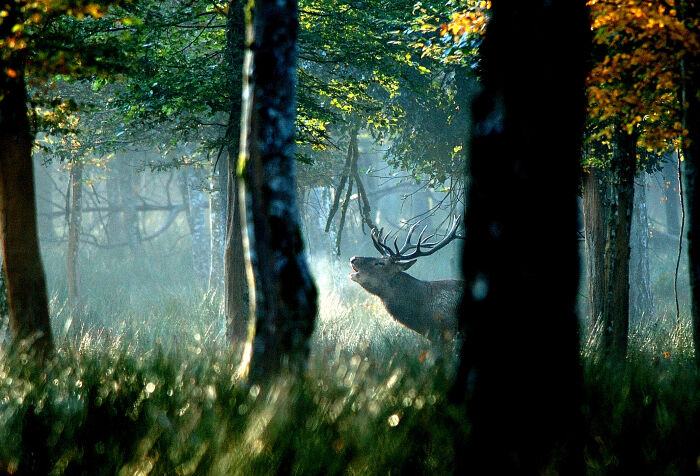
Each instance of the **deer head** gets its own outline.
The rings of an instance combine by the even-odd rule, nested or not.
[[[434,234],[424,237],[427,226],[423,228],[418,237],[418,241],[415,245],[411,243],[412,237],[420,223],[413,224],[409,229],[403,245],[400,249],[397,243],[398,237],[394,237],[393,248],[386,243],[389,235],[383,236],[383,230],[372,229],[371,238],[376,249],[383,255],[379,258],[371,257],[354,257],[350,258],[350,264],[355,273],[350,275],[350,279],[356,282],[369,292],[382,297],[388,292],[393,278],[413,266],[419,257],[429,256],[445,246],[457,237],[457,229],[461,219],[455,216],[447,233],[443,239],[438,242],[430,242]]]

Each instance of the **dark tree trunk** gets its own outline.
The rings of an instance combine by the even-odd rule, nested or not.
[[[229,6],[226,27],[226,54],[228,70],[228,88],[231,98],[231,109],[226,139],[227,143],[226,172],[227,176],[226,213],[226,231],[224,269],[225,308],[227,336],[231,344],[241,348],[249,339],[252,319],[250,313],[248,287],[244,254],[241,203],[239,197],[239,179],[237,173],[237,164],[240,145],[241,104],[243,54],[245,43],[245,23],[242,2],[232,2]]]
[[[296,102],[296,71],[298,16],[296,0],[258,0],[253,5],[252,22],[247,25],[247,46],[244,67],[244,95],[241,148],[245,217],[249,245],[247,258],[253,271],[254,287],[251,291],[255,313],[255,337],[253,349],[251,378],[255,381],[264,380],[282,371],[296,372],[304,368],[309,349],[309,340],[314,327],[317,293],[305,261],[296,201],[294,142]]]
[[[482,91],[472,105],[473,121],[470,161],[471,178],[466,216],[466,239],[462,265],[467,286],[460,309],[460,323],[464,336],[459,370],[452,398],[460,402],[467,391],[466,410],[472,427],[465,448],[457,448],[458,466],[473,467],[475,474],[581,474],[583,469],[580,404],[582,380],[578,346],[578,324],[575,312],[578,284],[577,199],[584,101],[584,80],[590,29],[584,3],[562,0],[495,2],[482,48]]]
[[[606,291],[606,278],[604,266],[610,196],[610,181],[604,177],[604,173],[596,169],[592,169],[583,176],[583,203],[584,229],[586,248],[586,265],[590,331],[595,332],[600,329],[601,321],[604,311]]]
[[[611,363],[622,364],[626,359],[629,325],[629,281],[630,237],[634,197],[634,179],[636,171],[636,136],[619,131],[616,138],[613,162],[613,199],[608,223],[605,255],[606,291],[602,326],[603,334],[603,349]]]
[[[71,163],[70,176],[70,204],[68,216],[68,240],[67,263],[68,297],[68,306],[71,315],[79,315],[82,309],[80,289],[79,266],[79,249],[81,229],[82,211],[82,187],[83,165],[79,160]]]
[[[630,325],[634,326],[647,321],[655,316],[655,311],[649,265],[649,226],[647,208],[646,184],[647,178],[646,172],[641,172],[635,183],[634,202],[630,240],[630,264],[629,268],[630,290],[629,302],[630,310]]]
[[[684,61],[684,79],[682,87],[682,102],[687,104],[683,114],[683,126],[689,133],[683,149],[686,160],[686,184],[688,236],[688,250],[690,274],[691,306],[693,336],[695,347],[695,356],[697,365],[700,369],[700,195],[698,188],[700,181],[700,53],[696,51],[688,55]],[[685,9],[685,17],[696,21],[700,20],[700,2],[686,2],[682,3]]]
[[[28,121],[26,104],[27,98],[24,79],[23,60],[8,53],[9,59],[0,59],[0,141],[0,236],[2,240],[3,260],[5,266],[13,343],[13,347],[17,349],[24,345],[41,359],[53,350],[45,278],[38,242],[32,155],[33,138]],[[0,35],[4,38],[9,36],[6,25],[13,26],[15,22],[11,14],[0,26]],[[7,74],[11,70],[13,75]]]

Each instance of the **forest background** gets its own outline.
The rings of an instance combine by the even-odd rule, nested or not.
[[[6,295],[0,391],[0,471],[10,474],[382,473],[418,467],[424,472],[450,473],[459,467],[569,473],[689,473],[699,468],[697,337],[700,330],[699,258],[693,246],[698,224],[695,185],[700,157],[698,5],[693,1],[551,2],[426,1],[406,6],[380,0],[276,2],[159,1],[99,2],[44,0],[10,2],[0,9],[2,52],[0,119],[0,203]],[[422,279],[464,278],[466,293],[459,312],[463,341],[443,350],[391,320],[377,301],[347,279],[349,256],[373,254],[369,232],[375,227],[399,232],[419,220],[439,234],[454,215],[465,215],[464,239],[412,269]]]

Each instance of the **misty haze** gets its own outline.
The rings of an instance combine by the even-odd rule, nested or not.
[[[0,278],[0,475],[452,474],[471,471],[476,474],[695,474],[700,467],[700,194],[700,2],[689,0],[606,2],[461,0],[412,2],[320,0],[44,1],[0,4],[0,239],[3,251]]]

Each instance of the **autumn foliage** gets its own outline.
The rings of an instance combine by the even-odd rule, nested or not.
[[[442,24],[440,31],[441,37],[450,34],[456,42],[463,36],[472,34],[483,35],[487,24],[487,11],[491,9],[491,1],[470,1],[467,8],[452,13],[450,22],[446,24]]]
[[[649,151],[666,149],[671,141],[687,134],[681,124],[681,110],[680,89],[683,58],[690,52],[699,48],[697,29],[681,19],[675,1],[615,0],[588,0],[594,37],[594,55],[592,68],[587,79],[588,111],[589,119],[596,124],[595,131],[589,138],[605,140],[610,139],[617,128],[639,136],[640,144]]]

